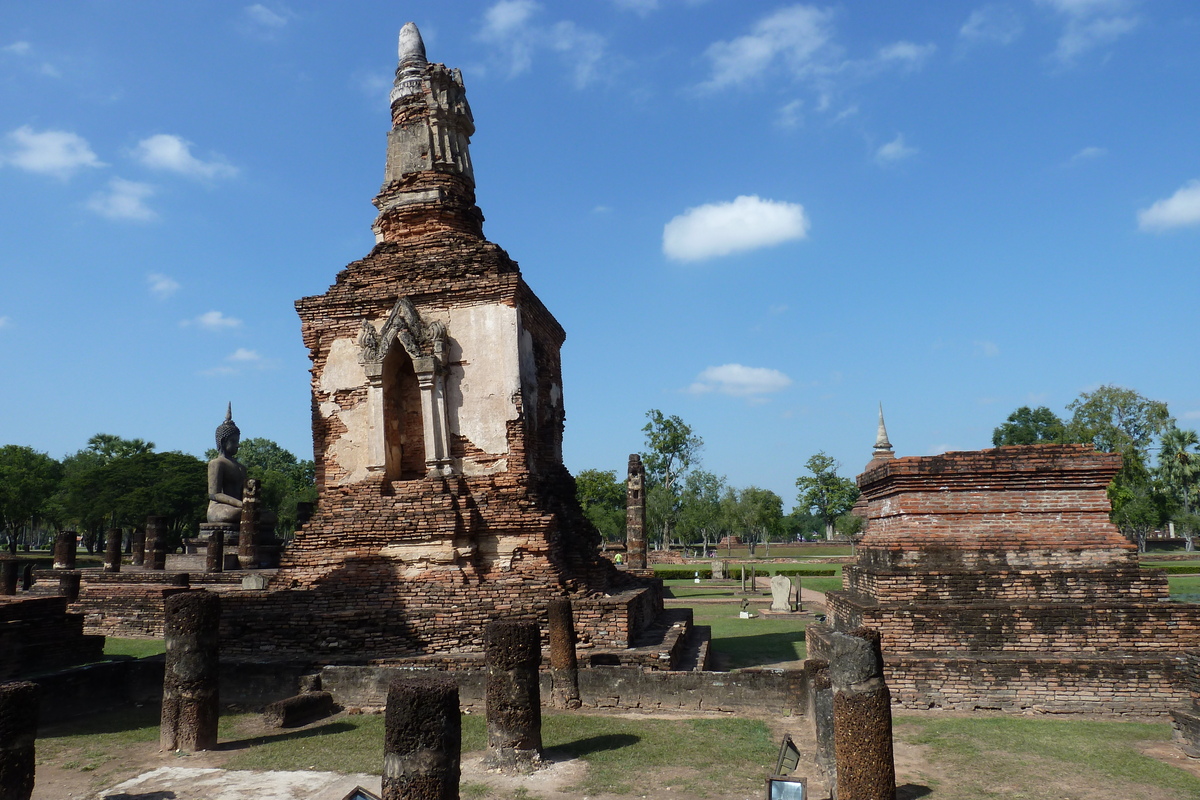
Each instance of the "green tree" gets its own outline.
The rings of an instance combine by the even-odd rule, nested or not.
[[[811,510],[820,517],[825,527],[826,538],[832,538],[835,523],[838,517],[850,510],[859,497],[859,490],[854,481],[837,475],[837,470],[840,466],[835,459],[821,451],[808,459],[805,466],[811,474],[798,477],[795,484],[799,490],[798,501],[800,507]]]
[[[7,534],[9,549],[14,555],[17,551],[19,539],[26,526],[33,526],[37,518],[49,511],[49,502],[56,490],[62,474],[61,464],[50,456],[25,446],[6,445],[0,448],[0,529]]]
[[[770,542],[772,535],[778,535],[783,527],[782,499],[774,492],[753,486],[749,486],[735,493],[732,503],[726,504],[727,512],[733,515],[738,529],[747,543],[752,546],[759,544],[765,545],[766,557],[770,557]]]
[[[1106,384],[1093,392],[1084,392],[1066,408],[1073,413],[1068,425],[1068,433],[1072,441],[1089,442],[1102,452],[1119,452],[1127,458],[1134,455],[1145,463],[1148,450],[1157,437],[1173,423],[1165,403],[1148,399],[1132,390]]]
[[[725,487],[725,479],[703,470],[694,470],[686,476],[680,500],[678,527],[678,534],[681,541],[689,543],[701,542],[707,554],[710,541],[720,529],[722,524],[721,505],[721,497]]]
[[[681,479],[693,467],[699,465],[699,453],[704,443],[681,418],[675,415],[666,418],[659,409],[652,409],[645,414],[650,421],[643,427],[647,450],[641,456],[647,479],[647,519],[653,517],[660,541],[669,544],[676,526],[681,502]]]
[[[1194,551],[1194,538],[1197,526],[1196,512],[1200,508],[1200,439],[1195,431],[1170,427],[1161,437],[1157,468],[1155,474],[1164,495],[1169,499],[1176,513],[1175,521],[1186,540],[1186,550]]]
[[[1015,445],[1025,445],[1045,443],[1065,443],[1067,439],[1067,430],[1065,422],[1044,405],[1032,410],[1029,406],[1022,406],[1014,411],[1005,422],[994,430],[992,441],[994,446]]]
[[[294,532],[299,523],[299,504],[305,502],[315,502],[317,498],[314,463],[309,460],[301,460],[272,440],[260,436],[241,440],[237,458],[247,469],[247,476],[260,481],[260,495],[262,506],[277,515],[276,531],[285,535]],[[219,455],[214,447],[206,451],[205,459],[210,461]]]
[[[577,498],[586,515],[600,532],[604,540],[612,542],[623,541],[625,537],[626,507],[627,491],[625,485],[618,480],[614,470],[604,471],[593,469],[587,469],[575,476]]]

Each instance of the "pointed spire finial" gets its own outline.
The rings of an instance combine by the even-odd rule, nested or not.
[[[415,94],[419,92],[421,87],[421,77],[428,63],[424,44],[420,33],[414,22],[407,22],[399,32],[398,47],[399,63],[391,98],[393,102],[399,97]]]
[[[887,459],[895,457],[892,446],[888,438],[882,408],[881,402],[879,408],[879,417],[876,441],[874,447],[872,454],[872,460],[879,459]]]
[[[228,401],[227,408],[227,412],[226,416],[225,421],[228,422],[232,421],[231,402],[232,401]]]

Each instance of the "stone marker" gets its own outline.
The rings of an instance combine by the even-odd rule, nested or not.
[[[727,573],[727,562],[723,560],[718,559],[712,561],[712,580],[725,580]]]
[[[144,528],[136,528],[132,535],[132,548],[131,561],[133,566],[143,566],[145,561],[146,541],[146,532]]]
[[[895,793],[895,780],[890,693],[885,683],[879,631],[861,627],[849,633],[831,632],[829,638],[831,648],[830,675],[833,691],[833,714],[838,800],[892,800]]]
[[[539,629],[535,622],[511,620],[493,620],[484,629],[484,654],[487,672],[486,683],[486,713],[488,740],[487,762],[490,766],[526,768],[540,760],[541,740],[540,697],[538,670],[541,658]]]
[[[550,600],[548,608],[548,620],[550,647],[550,670],[552,690],[551,705],[556,708],[576,709],[581,707],[578,683],[578,672],[575,634],[571,601],[566,598],[555,598]]]
[[[789,612],[793,611],[791,600],[792,584],[788,577],[781,575],[775,575],[770,580],[770,587],[772,595],[772,603],[770,609],[773,612]]]
[[[39,710],[39,686],[31,682],[15,681],[0,683],[0,800],[29,800],[32,795],[35,779],[35,743]]]
[[[54,558],[53,569],[71,570],[75,569],[77,544],[77,536],[75,531],[62,531],[56,535],[54,550]]]
[[[296,727],[333,714],[334,704],[332,695],[326,691],[311,691],[268,704],[263,712],[263,722],[267,727],[276,728]]]
[[[458,689],[454,681],[446,675],[437,673],[394,680],[389,686],[385,716],[385,737],[382,800],[459,800],[461,739],[461,724]]]
[[[837,798],[836,781],[837,776],[836,768],[833,704],[833,691],[830,677],[829,662],[822,659],[812,659],[809,663],[811,678],[813,714],[816,742],[816,762],[827,783],[830,797]]]
[[[106,540],[105,559],[102,571],[115,573],[120,572],[121,567],[122,547],[122,530],[117,528],[107,530]]]
[[[645,469],[638,454],[630,454],[628,462],[627,497],[626,563],[629,569],[647,569],[645,526],[646,511],[645,504]]]
[[[165,569],[167,542],[166,518],[162,516],[151,516],[147,518],[146,537],[146,545],[147,559],[143,562],[146,569],[160,571]]]
[[[16,595],[19,571],[19,563],[17,559],[11,556],[0,556],[0,595]]]
[[[251,574],[244,577],[241,584],[243,589],[254,590],[265,590],[269,582],[267,576],[259,574]]]
[[[66,598],[68,603],[73,603],[77,601],[80,593],[81,573],[75,570],[68,571],[64,570],[59,572],[58,579],[59,579],[58,594]]]
[[[220,598],[215,594],[204,591],[190,591],[169,595],[164,602],[164,630],[166,645],[166,658],[163,691],[160,746],[165,751],[192,751],[213,749],[217,743],[217,727],[219,715],[219,638]]]

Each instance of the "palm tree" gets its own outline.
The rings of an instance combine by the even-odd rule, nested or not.
[[[1181,528],[1187,541],[1186,550],[1193,551],[1194,520],[1193,511],[1198,506],[1197,501],[1200,496],[1200,438],[1195,431],[1172,427],[1162,435],[1156,473],[1164,488],[1166,494],[1179,504],[1183,512]]]

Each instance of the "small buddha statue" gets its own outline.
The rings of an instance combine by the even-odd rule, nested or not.
[[[207,512],[207,522],[235,524],[240,523],[243,501],[243,494],[247,476],[247,468],[235,459],[240,443],[240,430],[232,420],[230,403],[224,422],[216,430],[215,438],[219,455],[208,463],[208,484],[209,502]]]

